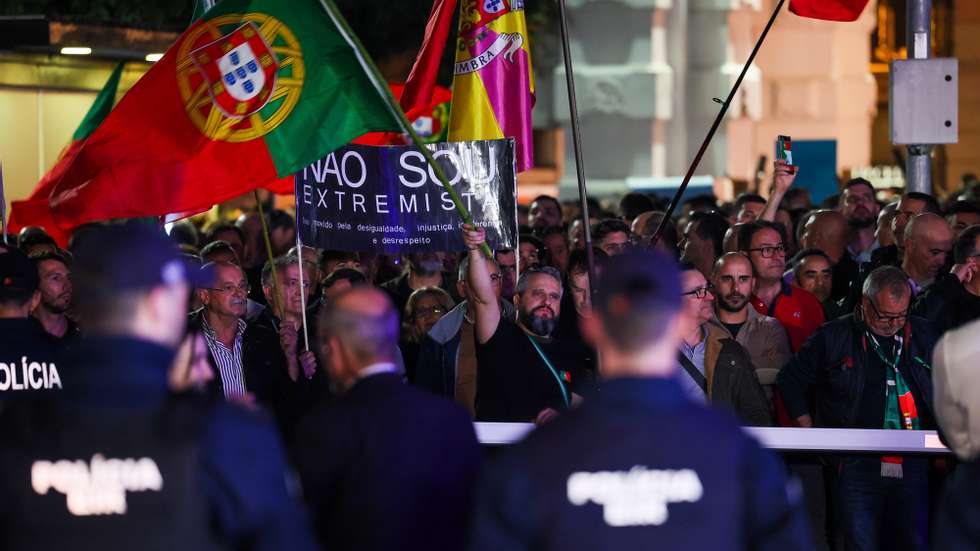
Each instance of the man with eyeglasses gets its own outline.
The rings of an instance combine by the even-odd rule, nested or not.
[[[942,335],[949,330],[958,328],[976,319],[980,319],[980,225],[974,225],[963,230],[953,243],[954,266],[950,272],[940,275],[928,289],[916,298],[913,311],[917,315],[929,320],[938,334]]]
[[[761,220],[743,225],[740,229],[738,237],[738,245],[741,252],[748,257],[752,264],[755,281],[751,303],[759,313],[776,318],[786,330],[790,340],[790,346],[793,351],[798,350],[802,343],[825,321],[823,309],[818,299],[812,294],[799,287],[785,282],[783,276],[785,269],[785,249],[780,228],[771,222]]]
[[[681,264],[682,299],[678,327],[681,340],[677,358],[679,365],[676,375],[681,387],[691,399],[701,402],[706,401],[735,413],[746,425],[767,426],[772,424],[769,402],[757,378],[749,354],[726,331],[710,323],[714,316],[714,290],[700,271],[689,264]]]
[[[209,385],[209,391],[231,402],[257,402],[272,409],[283,428],[287,423],[288,393],[290,378],[287,372],[287,363],[275,332],[259,324],[246,322],[244,318],[249,287],[244,273],[238,265],[227,263],[208,263],[201,268],[214,271],[215,277],[211,287],[195,289],[203,308],[191,313],[190,328],[202,331],[205,337],[216,376]]]
[[[856,312],[825,324],[807,341],[777,378],[788,412],[803,427],[816,426],[838,428],[904,430],[935,429],[931,365],[936,336],[927,320],[908,315],[912,292],[906,274],[896,267],[887,266],[875,269],[863,283],[861,304]],[[908,549],[927,549],[928,496],[928,458],[885,456],[842,456],[832,466],[845,539],[845,549],[873,550],[885,547],[893,540]],[[886,510],[892,511],[891,522],[885,515]]]

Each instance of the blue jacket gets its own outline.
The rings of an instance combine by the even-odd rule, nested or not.
[[[62,393],[44,395],[11,405],[0,414],[0,506],[0,549],[196,549],[229,548],[300,551],[316,548],[307,517],[300,504],[287,492],[285,454],[270,420],[237,406],[205,401],[201,396],[172,396],[168,390],[167,375],[175,354],[172,350],[147,342],[124,337],[85,338],[72,349],[69,360],[76,375]],[[75,465],[70,477],[93,482],[79,487],[73,503],[71,485],[44,484],[43,467],[66,474],[60,465]],[[125,492],[113,492],[112,462],[141,461],[140,477],[126,476]]]
[[[782,462],[744,433],[733,418],[689,401],[673,378],[614,379],[603,384],[598,397],[553,422],[537,429],[524,441],[500,453],[497,460],[485,470],[479,488],[469,548],[476,551],[545,550],[562,551],[612,549],[740,550],[745,549],[782,551],[811,549],[809,530],[798,492],[788,487]]]

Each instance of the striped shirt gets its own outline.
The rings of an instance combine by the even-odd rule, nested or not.
[[[243,400],[247,391],[245,384],[242,357],[242,348],[243,334],[247,324],[243,319],[239,319],[233,347],[230,349],[217,339],[215,332],[208,323],[207,316],[202,315],[202,324],[204,335],[209,349],[218,369],[222,384],[224,396],[227,400]]]

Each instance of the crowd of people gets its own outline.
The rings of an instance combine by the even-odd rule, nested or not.
[[[167,235],[145,222],[84,225],[63,250],[40,228],[27,228],[0,249],[0,480],[3,548],[52,548],[88,533],[85,518],[129,513],[128,521],[104,525],[85,546],[152,540],[149,548],[236,546],[253,548],[442,549],[618,548],[653,541],[690,549],[928,549],[931,541],[952,545],[976,535],[968,517],[942,514],[943,490],[952,479],[970,480],[977,446],[969,355],[980,329],[980,184],[971,181],[944,200],[909,191],[885,203],[868,180],[852,179],[818,206],[797,186],[795,168],[778,162],[767,198],[747,192],[724,205],[711,195],[689,198],[656,236],[667,205],[656,197],[630,192],[612,210],[591,199],[588,220],[574,203],[543,195],[519,211],[520,237],[516,248],[483,253],[484,231],[464,226],[465,251],[394,255],[298,248],[293,217],[277,209],[267,215],[268,244],[257,212],[201,228],[193,221],[176,222]],[[741,425],[903,430],[940,428],[963,464],[923,457],[828,454],[777,458],[731,427]],[[484,464],[473,421],[536,423],[539,427],[526,442]],[[596,273],[590,275],[585,227],[589,227]],[[665,450],[667,441],[687,441],[684,453]],[[718,529],[697,529],[705,516],[717,519]],[[787,484],[784,470],[802,483],[802,493]],[[969,508],[970,493],[949,494]],[[300,485],[286,482],[294,468]]]

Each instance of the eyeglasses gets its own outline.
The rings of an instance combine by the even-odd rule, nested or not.
[[[219,288],[207,288],[208,290],[218,292],[222,292],[227,294],[231,294],[237,291],[243,294],[247,295],[251,291],[251,287],[247,283],[238,285],[226,284]]]
[[[490,278],[493,283],[495,283],[499,282],[502,276],[498,273],[492,273],[494,274],[490,274]]]
[[[904,312],[900,314],[884,314],[880,312],[872,300],[869,299],[868,302],[872,309],[877,320],[882,323],[904,323],[908,316],[908,309]]]
[[[699,299],[704,299],[710,293],[714,293],[714,286],[710,283],[706,285],[692,290],[687,292],[681,293],[681,296],[687,296],[692,295]]]
[[[446,313],[446,309],[440,306],[434,306],[427,308],[421,308],[415,311],[414,316],[418,317],[441,316]]]
[[[766,246],[758,248],[754,248],[746,249],[750,252],[760,252],[763,258],[771,258],[774,256],[785,256],[785,248],[783,244],[780,244],[776,246]]]

